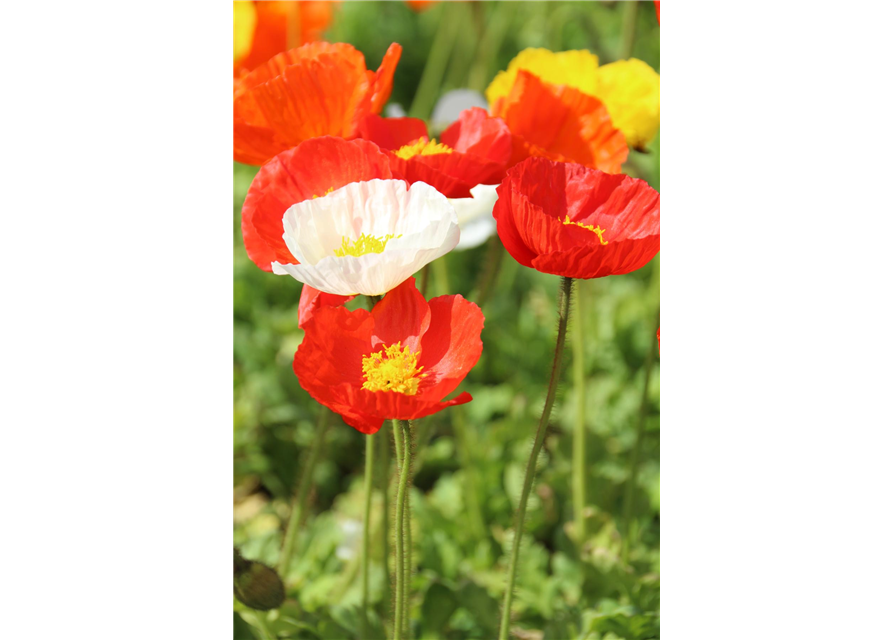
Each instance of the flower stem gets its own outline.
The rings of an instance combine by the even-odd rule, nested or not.
[[[404,457],[407,473],[404,516],[403,526],[404,530],[404,547],[405,551],[404,570],[404,603],[403,616],[404,632],[407,638],[410,638],[409,627],[410,587],[413,570],[413,552],[411,522],[411,492],[413,468],[413,450],[414,446],[413,437],[415,426],[414,421],[400,421],[404,426],[404,439],[406,443],[406,451]]]
[[[576,536],[578,547],[582,548],[587,536],[586,499],[586,397],[585,358],[585,334],[584,319],[585,289],[584,282],[578,282],[576,296],[576,313],[572,336],[573,368],[576,408],[573,436],[572,480],[573,504]]]
[[[370,548],[371,537],[370,521],[373,485],[373,474],[375,462],[375,452],[376,442],[372,434],[367,434],[365,438],[366,442],[366,451],[364,477],[364,488],[365,496],[363,520],[362,558],[361,573],[362,599],[362,638],[368,637],[369,584]]]
[[[530,456],[527,463],[519,506],[517,511],[509,565],[498,640],[508,640],[511,612],[511,606],[516,578],[518,561],[528,499],[532,486],[536,468],[537,459],[545,438],[548,423],[556,395],[558,383],[561,375],[561,365],[567,328],[573,284],[573,278],[562,277],[558,300],[559,325],[555,351],[544,408],[539,422]]]
[[[440,8],[441,14],[441,21],[430,50],[418,86],[408,113],[410,117],[429,119],[435,102],[438,97],[443,78],[463,17],[464,9],[456,3],[442,3]]]
[[[622,39],[618,59],[624,60],[630,58],[635,40],[637,4],[640,4],[636,1],[632,1],[623,3],[621,20],[622,24]]]
[[[379,457],[380,486],[382,494],[382,505],[381,532],[382,554],[385,578],[385,585],[384,602],[389,604],[391,600],[391,577],[388,565],[389,561],[390,549],[388,534],[388,498],[390,475],[389,471],[390,461],[390,449],[386,431],[378,440],[381,446]]]
[[[313,473],[323,444],[331,413],[327,408],[321,406],[315,433],[301,470],[299,481],[297,486],[277,571],[284,582],[287,578],[288,570],[295,550],[295,546],[299,529],[306,512],[313,478]]]
[[[505,251],[497,234],[493,234],[488,242],[487,253],[484,266],[479,281],[477,298],[476,302],[481,309],[484,309],[494,288]]]
[[[404,547],[405,539],[405,533],[403,525],[405,521],[407,484],[408,480],[408,461],[410,454],[409,445],[410,439],[409,426],[406,421],[392,420],[396,432],[402,428],[402,437],[400,441],[403,450],[400,457],[404,463],[399,465],[400,473],[397,489],[395,534],[396,540],[396,567],[395,571],[396,583],[396,591],[394,621],[394,640],[401,640],[403,636],[406,600],[405,582],[405,551]]]

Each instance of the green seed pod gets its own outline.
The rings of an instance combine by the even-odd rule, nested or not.
[[[282,605],[285,599],[284,585],[276,572],[271,568],[259,562],[252,561],[242,558],[238,550],[234,549],[234,594],[237,599],[250,608],[263,611],[274,609]]]

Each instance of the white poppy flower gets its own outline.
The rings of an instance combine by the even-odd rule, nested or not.
[[[465,198],[451,199],[450,201],[456,210],[461,231],[461,236],[455,250],[464,250],[479,246],[496,232],[496,222],[492,214],[497,198],[496,190],[498,185],[478,185],[471,189],[472,198]]]
[[[448,199],[430,185],[418,182],[407,188],[404,180],[374,180],[348,184],[323,196],[292,205],[283,216],[284,242],[299,264],[272,263],[273,273],[286,274],[323,292],[340,295],[382,295],[397,286],[430,262],[446,254],[458,244],[460,234],[457,213]]]

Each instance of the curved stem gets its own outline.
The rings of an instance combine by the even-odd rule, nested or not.
[[[413,434],[414,426],[413,421],[400,421],[404,426],[404,433],[403,437],[406,443],[406,451],[404,458],[407,474],[403,527],[404,531],[405,558],[404,563],[404,596],[403,623],[405,636],[410,638],[409,629],[410,587],[413,570],[413,553],[411,523],[411,491],[413,470],[412,466],[413,458]]]
[[[299,481],[297,486],[277,571],[282,579],[286,580],[289,567],[295,548],[299,528],[306,511],[312,482],[313,473],[323,444],[331,413],[327,408],[320,406],[320,413],[318,417],[316,429],[309,451],[304,462]]]
[[[587,537],[586,500],[586,389],[585,366],[585,338],[584,315],[585,289],[583,282],[577,283],[575,318],[573,325],[572,345],[573,355],[573,372],[575,392],[576,408],[573,436],[572,485],[575,531],[578,545],[581,549]]]
[[[375,462],[375,450],[376,442],[372,434],[367,434],[365,438],[366,442],[366,449],[364,479],[364,488],[365,496],[363,520],[362,556],[361,575],[362,599],[362,637],[368,637],[369,584],[370,548],[371,537],[370,526],[370,521],[373,485],[373,474]]]
[[[561,373],[561,365],[567,328],[573,282],[572,278],[562,277],[558,300],[559,325],[555,351],[544,408],[537,429],[533,446],[527,463],[519,506],[517,512],[509,566],[507,573],[507,581],[499,633],[499,640],[508,640],[511,607],[517,571],[517,567],[527,505],[535,474],[536,462],[544,441],[551,412],[554,402]]]
[[[495,232],[488,242],[487,252],[484,269],[481,271],[476,302],[481,309],[484,309],[494,288],[499,272],[503,256],[506,253],[497,234]]]
[[[430,118],[431,112],[439,93],[443,78],[462,20],[463,8],[456,3],[441,3],[441,22],[437,31],[411,105],[408,112],[409,116],[426,120]]]
[[[621,15],[622,25],[622,39],[618,59],[624,60],[630,58],[635,40],[636,22],[636,17],[638,2],[633,1],[623,3],[622,16]]]
[[[380,479],[380,486],[382,497],[381,537],[382,551],[382,559],[385,576],[385,583],[384,602],[390,604],[391,600],[391,577],[388,564],[389,563],[390,549],[388,534],[388,521],[389,517],[388,504],[390,453],[388,438],[386,432],[378,438],[381,448],[379,453]]]
[[[406,488],[408,477],[408,464],[403,463],[400,467],[400,476],[398,482],[397,493],[395,533],[396,541],[396,567],[395,571],[396,583],[396,591],[394,621],[394,640],[399,640],[403,639],[405,595],[406,596],[404,585],[405,575],[405,566],[404,531],[403,524],[405,520],[406,502]],[[407,461],[410,455],[409,446],[409,425],[404,421],[392,420],[395,430],[402,428],[402,461]]]
[[[266,618],[266,612],[258,611],[254,611],[255,619],[258,623],[258,627],[261,633],[262,640],[273,640],[274,636],[267,625]]]

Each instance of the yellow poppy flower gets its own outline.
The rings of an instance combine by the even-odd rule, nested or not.
[[[610,114],[613,125],[623,132],[628,144],[640,150],[656,135],[660,121],[659,75],[647,63],[634,58],[599,66],[597,56],[585,50],[554,52],[544,49],[529,48],[522,51],[509,63],[508,70],[498,73],[485,92],[492,111],[497,100],[508,95],[520,69],[527,70],[543,81],[555,85],[567,85],[602,101]]]

